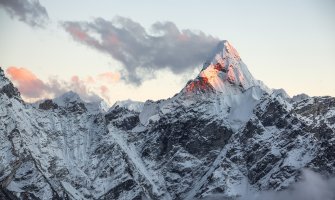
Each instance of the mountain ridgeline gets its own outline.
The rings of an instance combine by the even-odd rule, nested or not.
[[[235,49],[226,41],[221,41],[211,54],[197,77],[189,81],[183,89],[173,97],[165,100],[140,102],[126,101],[115,103],[110,109],[105,109],[102,102],[84,102],[75,92],[69,92],[59,97],[32,104],[23,102],[19,92],[0,68],[0,199],[101,199],[134,200],[149,199],[156,200],[186,200],[206,198],[214,194],[219,194],[230,199],[237,199],[244,195],[258,191],[275,190],[284,190],[301,179],[301,169],[308,168],[325,176],[334,176],[335,170],[335,97],[312,97],[301,95],[291,98],[282,90],[272,90],[253,77]]]

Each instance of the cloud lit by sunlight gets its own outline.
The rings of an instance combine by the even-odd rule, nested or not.
[[[100,95],[106,102],[111,103],[109,98],[110,92],[108,85],[112,84],[116,84],[120,79],[120,74],[117,72],[105,72],[94,76],[80,77],[76,75],[72,76],[70,80],[66,81],[56,78],[51,78],[47,81],[43,81],[37,77],[34,73],[25,68],[21,67],[16,67],[12,66],[7,68],[6,72],[15,85],[19,90],[23,98],[28,101],[34,101],[46,98],[52,98],[60,95],[70,90],[71,90],[79,94],[83,100],[90,101],[94,101],[99,99]]]

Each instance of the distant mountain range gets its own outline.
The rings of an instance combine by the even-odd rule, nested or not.
[[[253,77],[235,49],[228,41],[221,41],[210,55],[198,76],[192,80],[176,95],[166,100],[140,102],[126,101],[115,103],[111,108],[107,108],[104,102],[85,102],[75,93],[71,91],[57,98],[32,104],[23,102],[18,91],[0,68],[0,199],[103,199],[132,200],[149,199],[166,200],[175,199],[188,200],[207,197],[217,193],[229,199],[237,199],[245,194],[261,191],[286,189],[301,178],[301,169],[308,168],[325,176],[333,176],[335,172],[335,97],[310,97],[304,94],[290,98],[284,90],[272,90]]]

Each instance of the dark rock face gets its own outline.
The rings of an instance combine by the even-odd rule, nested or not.
[[[283,104],[282,104],[277,101],[270,101],[266,109],[266,112],[261,113],[257,113],[257,117],[262,120],[261,121],[264,126],[275,126],[278,128],[284,128],[287,124],[285,117],[288,113],[286,109]]]
[[[118,199],[121,193],[126,191],[130,191],[134,188],[136,184],[133,180],[130,179],[123,182],[115,187],[110,191],[106,194],[104,198],[107,199]],[[136,197],[131,200],[139,199],[138,198],[138,196],[136,196]]]
[[[329,110],[331,108],[335,107],[335,98],[333,97],[315,97],[307,99],[306,99],[301,102],[294,104],[296,108],[295,110],[297,114],[299,114],[303,116],[313,115],[314,116],[321,115],[325,115]]]
[[[334,167],[335,165],[335,156],[334,149],[335,126],[334,115],[330,114],[334,112],[335,102],[335,98],[331,97],[311,97],[313,98],[306,99],[300,102],[294,104],[294,112],[303,117],[304,121],[304,129],[312,133],[315,137],[319,144],[320,151],[322,151],[322,153],[316,155],[316,156],[307,166],[317,170],[324,174],[331,175],[335,173]]]
[[[9,191],[5,188],[0,187],[0,199],[7,200],[19,200],[19,198],[18,198],[10,191]]]
[[[8,84],[4,86],[0,89],[0,94],[4,94],[8,96],[8,98],[19,97],[20,95],[19,91],[14,86],[11,82],[10,84]]]
[[[73,103],[71,106],[67,106],[66,109],[68,111],[73,113],[77,113],[81,114],[87,111],[87,109],[84,103],[78,102],[80,103],[75,102],[77,103]]]
[[[208,92],[214,92],[214,90],[213,86],[209,83],[207,78],[205,77],[197,77],[197,78],[193,80],[188,82],[186,86],[186,92],[189,94],[196,94]]]
[[[3,85],[0,89],[0,94],[4,94],[5,95],[9,98],[15,98],[20,101],[23,102],[20,97],[20,94],[17,88],[15,87],[14,86],[12,82],[11,83],[7,77],[5,77],[4,72],[0,66],[0,81]]]
[[[53,109],[57,109],[58,107],[58,105],[53,102],[54,101],[47,99],[49,100],[46,100],[40,104],[39,105],[39,109],[48,110]]]
[[[119,128],[123,130],[130,130],[134,128],[139,122],[139,113],[132,111],[122,107],[117,106],[116,108],[109,112],[105,115],[106,121],[107,122],[112,124],[118,128]]]
[[[220,122],[212,122],[195,118],[191,118],[183,120],[171,122],[169,118],[162,118],[153,128],[153,132],[159,132],[160,136],[157,141],[159,145],[160,155],[164,155],[171,151],[174,145],[179,145],[185,148],[191,154],[200,156],[205,154],[212,150],[221,148],[227,143],[229,139],[232,134],[232,130],[226,127],[222,126]]]

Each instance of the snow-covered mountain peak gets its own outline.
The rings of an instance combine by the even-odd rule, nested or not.
[[[66,107],[70,104],[77,103],[84,103],[84,102],[77,93],[73,92],[74,91],[70,91],[68,92],[67,92],[58,97],[57,97],[52,101],[54,102],[59,106]]]
[[[310,98],[307,94],[303,93],[301,94],[299,94],[292,97],[291,100],[293,102],[297,102]]]
[[[235,48],[227,41],[225,40],[218,43],[217,47],[214,49],[209,58],[204,64],[202,69],[197,78],[189,82],[185,87],[186,93],[195,93],[209,91],[214,92],[218,92],[222,93],[226,95],[237,94],[242,92],[253,86],[259,86],[265,90],[267,90],[266,86],[265,86],[258,81],[252,76],[247,67],[243,62]]]
[[[109,105],[102,99],[98,99],[98,100],[91,102],[85,102],[85,106],[89,112],[94,113],[100,113],[98,112],[106,113],[109,109]]]
[[[129,110],[137,112],[141,112],[143,109],[144,104],[143,102],[135,101],[128,99],[126,100],[120,101],[116,101],[114,105],[110,108],[111,110],[118,106],[120,107],[127,108]]]
[[[287,100],[291,99],[291,98],[284,89],[280,88],[281,89],[273,89],[273,91],[272,95],[277,96],[279,96],[284,99]]]
[[[213,63],[213,61],[217,60],[218,57],[225,58],[223,57],[228,57],[236,59],[241,59],[238,52],[236,50],[227,40],[221,40],[217,45],[212,51],[205,63],[204,66],[204,68],[208,66],[209,64]]]

